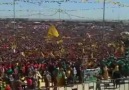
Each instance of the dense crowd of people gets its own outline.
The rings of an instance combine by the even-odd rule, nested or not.
[[[101,77],[104,79],[108,79],[109,76],[115,79],[113,75],[114,69],[123,73],[126,68],[128,70],[129,65],[128,58],[128,34],[122,32],[128,32],[129,28],[129,25],[125,25],[119,22],[120,23],[109,22],[111,23],[105,23],[105,26],[100,22],[84,23],[86,22],[67,22],[63,21],[57,22],[47,22],[23,21],[19,21],[13,22],[8,20],[3,22],[1,19],[0,24],[0,80],[1,88],[5,88],[5,90],[23,90],[26,86],[25,81],[27,82],[27,89],[35,89],[39,87],[42,81],[44,81],[46,88],[49,87],[49,83],[52,82],[52,85],[57,86],[64,86],[70,83],[78,83],[76,82],[83,83],[83,70],[87,69],[91,69],[99,67],[101,68]],[[59,37],[50,39],[50,41],[47,37],[47,33],[49,28],[52,23],[55,26],[59,33]],[[123,74],[126,78],[129,74],[129,72]],[[55,86],[54,90],[58,89]],[[119,69],[115,67],[119,67]]]

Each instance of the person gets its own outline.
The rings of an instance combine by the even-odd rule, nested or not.
[[[109,78],[108,67],[106,65],[104,68],[103,79],[108,80]]]
[[[57,84],[59,87],[63,87],[65,84],[65,73],[63,69],[61,68],[60,67],[57,78],[59,80],[57,82],[59,83]]]
[[[68,69],[66,71],[67,83],[68,84],[72,83],[71,82],[72,72],[72,70],[69,66]]]
[[[26,79],[27,83],[27,87],[28,89],[32,89],[33,87],[32,86],[33,82],[31,77],[27,77],[27,81]]]
[[[18,90],[24,90],[22,87],[22,85],[19,85]]]
[[[5,90],[12,90],[9,84],[7,84],[5,88]]]
[[[52,80],[54,88],[53,90],[57,90],[57,79],[58,69],[56,68],[54,68]]]
[[[73,79],[73,83],[76,83],[76,79],[77,71],[75,67],[73,69],[73,76],[74,74]]]
[[[120,88],[120,82],[121,74],[119,70],[119,66],[117,65],[114,70],[113,73],[112,78],[113,76],[114,82],[114,87],[117,88],[118,84]]]
[[[51,81],[51,76],[49,71],[47,69],[44,73],[45,77],[44,75],[45,86],[46,90],[50,90],[49,87],[50,85],[49,84]]]
[[[34,87],[37,88],[35,87],[40,88],[40,81],[39,81],[41,77],[42,79],[42,77],[39,71],[37,69],[34,73],[33,79],[34,83]]]
[[[0,80],[0,90],[3,88],[2,82],[3,84],[1,77]]]
[[[97,78],[96,85],[96,90],[101,90],[101,80],[98,76]]]
[[[11,88],[14,89],[15,88],[14,85],[14,79],[13,75],[9,75],[9,79]]]

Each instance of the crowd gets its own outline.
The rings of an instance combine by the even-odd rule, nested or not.
[[[87,23],[83,22],[67,22],[63,21],[57,22],[45,22],[23,21],[19,21],[13,22],[8,20],[3,22],[1,19],[0,24],[0,82],[0,86],[6,90],[22,90],[27,87],[29,89],[35,89],[39,87],[42,81],[46,82],[45,83],[45,88],[49,87],[49,83],[52,82],[52,85],[57,86],[64,86],[70,83],[78,83],[76,82],[83,83],[83,70],[88,69],[92,69],[97,67],[101,67],[101,71],[100,73],[104,79],[109,79],[106,77],[112,76],[113,79],[112,73],[116,66],[120,68],[122,73],[129,66],[128,61],[128,53],[124,51],[128,48],[128,34],[121,34],[124,32],[128,32],[129,28],[129,25],[125,25],[121,23],[105,23],[105,25],[103,28],[103,24],[98,22]],[[52,40],[48,40],[46,36],[49,28],[51,24],[54,24],[57,29],[59,33],[59,38],[53,38]],[[124,73],[123,76],[127,77],[129,73]],[[55,86],[54,90],[58,89]],[[109,69],[107,72],[107,67]]]

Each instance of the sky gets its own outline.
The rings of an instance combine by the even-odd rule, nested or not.
[[[23,18],[40,19],[53,19],[70,20],[102,20],[103,18],[103,0],[81,0],[70,0],[67,2],[63,2],[59,3],[53,2],[53,3],[49,1],[64,1],[62,0],[16,0],[15,3],[15,17],[18,18]],[[105,20],[129,20],[129,0],[106,0],[105,11]],[[0,17],[3,18],[14,18],[14,9],[13,0],[0,0]],[[47,1],[45,2],[40,2],[42,1]],[[82,2],[82,1],[86,1],[87,2]],[[120,3],[115,3],[118,2]],[[30,2],[27,2],[28,1]]]

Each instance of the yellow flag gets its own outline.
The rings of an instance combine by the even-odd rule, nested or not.
[[[13,44],[11,47],[14,53],[16,52],[16,48],[17,48],[16,44]]]
[[[24,52],[21,52],[21,54],[24,58],[26,56]]]
[[[121,47],[121,53],[124,53],[125,49],[123,45]]]
[[[57,40],[57,44],[59,44],[63,43],[63,40],[59,40],[58,42]]]
[[[50,52],[50,57],[54,57],[53,58],[56,56],[52,53],[54,52]]]
[[[83,47],[82,52],[85,53],[85,49]]]
[[[64,53],[65,51],[65,49],[63,48],[61,48],[61,53]]]
[[[91,58],[94,58],[94,53],[92,51],[91,56]]]
[[[41,54],[44,59],[45,56],[42,51],[41,53]]]
[[[53,25],[51,25],[48,31],[48,37],[52,38],[53,37],[59,37],[59,34],[55,26]]]

